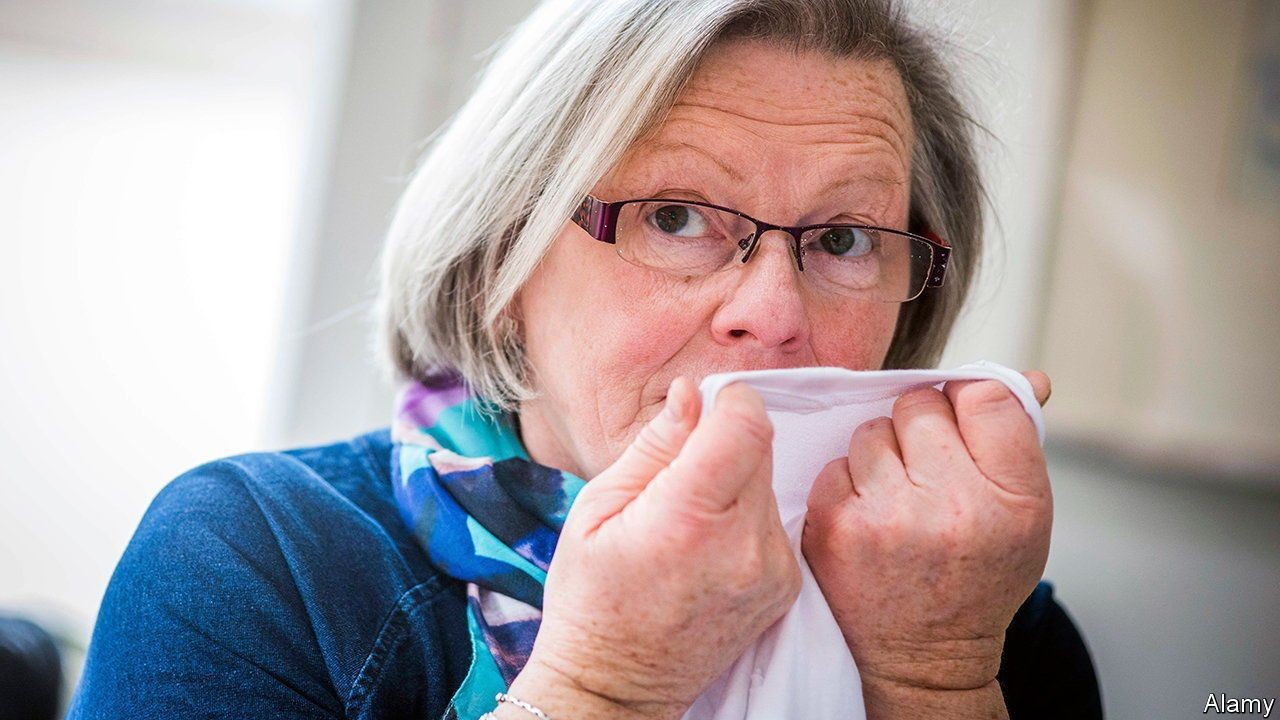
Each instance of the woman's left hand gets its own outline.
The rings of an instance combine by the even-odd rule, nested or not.
[[[901,687],[914,692],[978,692],[999,699],[996,681],[1007,624],[1041,577],[1048,555],[1052,510],[1050,484],[1035,427],[1016,397],[1000,381],[951,381],[941,390],[928,388],[907,393],[896,400],[892,415],[865,422],[852,435],[848,456],[825,466],[811,492],[802,549],[851,649],[861,673],[870,717],[888,716],[873,709],[874,695]],[[1042,372],[1025,373],[1042,405],[1049,395],[1049,380]]]

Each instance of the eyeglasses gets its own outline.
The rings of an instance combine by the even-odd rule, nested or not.
[[[799,271],[813,273],[814,277],[840,294],[883,302],[907,302],[919,296],[925,288],[942,286],[951,249],[945,240],[930,233],[920,234],[862,224],[825,224],[788,227],[769,224],[731,209],[701,202],[653,198],[609,202],[587,195],[571,220],[598,241],[613,244],[622,258],[638,266],[685,276],[703,276],[729,268],[737,260],[745,264],[754,254],[764,233],[777,230],[792,236],[791,250]]]

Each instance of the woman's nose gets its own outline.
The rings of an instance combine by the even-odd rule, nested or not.
[[[791,236],[781,231],[772,231],[761,236],[754,252],[746,263],[729,270],[736,278],[726,299],[712,318],[712,333],[722,346],[753,342],[763,348],[789,350],[805,346],[808,341],[809,326],[804,304],[802,281],[798,274]]]

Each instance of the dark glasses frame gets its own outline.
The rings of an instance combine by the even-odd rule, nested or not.
[[[754,224],[755,230],[748,243],[744,239],[739,245],[745,252],[741,262],[746,263],[753,255],[764,233],[776,230],[785,232],[793,238],[797,268],[803,272],[802,237],[805,232],[818,229],[861,229],[902,236],[928,244],[932,249],[930,270],[924,288],[934,288],[943,286],[951,248],[947,241],[928,230],[920,234],[872,225],[841,223],[827,223],[798,226],[781,226],[759,220],[734,209],[698,201],[670,198],[641,198],[610,202],[587,195],[571,217],[572,221],[596,240],[610,244],[616,244],[616,224],[621,209],[628,204],[664,202],[698,206],[732,214]]]

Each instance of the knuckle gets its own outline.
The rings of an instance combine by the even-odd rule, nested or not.
[[[911,526],[901,512],[893,510],[872,513],[867,519],[868,529],[873,536],[881,540],[893,543],[906,536]]]
[[[1040,395],[1040,389],[1042,389],[1045,401],[1052,395],[1052,383],[1049,377],[1045,372],[1037,370],[1031,370],[1023,373],[1027,380],[1032,384],[1033,388],[1037,388],[1037,394]]]
[[[819,511],[823,508],[835,504],[842,498],[850,494],[852,490],[852,476],[849,468],[848,457],[841,457],[827,463],[818,473],[806,499],[806,506],[810,512]]]
[[[815,485],[821,482],[828,481],[833,479],[842,480],[849,474],[849,461],[847,456],[843,456],[827,462],[819,472],[815,481]]]
[[[866,435],[882,429],[893,422],[889,416],[878,416],[865,421],[858,426],[854,431],[854,435]]]
[[[887,416],[880,416],[868,420],[859,425],[852,434],[849,441],[850,457],[876,451],[883,446],[890,443],[894,435],[893,420]]]
[[[701,513],[693,512],[681,505],[670,509],[660,530],[660,541],[664,546],[672,548],[675,552],[692,553],[700,552],[711,539],[710,529],[705,517]]]
[[[945,395],[935,387],[924,387],[908,391],[897,398],[894,403],[894,413],[918,407],[934,405],[948,402]]]
[[[815,536],[817,549],[821,555],[831,558],[841,558],[854,552],[857,545],[857,536],[847,524],[842,524],[837,517],[836,519],[824,527],[823,531]]]
[[[974,383],[964,388],[958,393],[957,400],[958,410],[971,415],[980,415],[1005,411],[1018,404],[1016,397],[1003,383],[993,380],[983,380]]]
[[[974,500],[969,493],[958,493],[950,495],[944,502],[943,507],[944,516],[952,522],[957,524],[966,525],[977,520],[977,514]]]
[[[668,431],[657,428],[652,423],[642,428],[632,445],[636,453],[648,460],[658,462],[664,462],[669,458],[674,442],[670,437]]]
[[[1051,533],[1053,512],[1051,503],[1046,503],[1039,506],[1034,512],[1026,513],[1023,522],[1020,527],[1023,536],[1032,538]]]
[[[735,381],[723,388],[716,397],[714,408],[727,410],[738,409],[764,414],[764,403],[758,392],[744,382]]]
[[[730,581],[734,589],[739,592],[745,592],[757,587],[766,576],[767,560],[764,550],[757,543],[748,543],[739,557],[738,561],[733,569]]]
[[[723,410],[727,423],[733,426],[735,430],[761,446],[768,446],[772,444],[774,433],[773,427],[762,407],[746,403],[734,402],[727,405]]]

